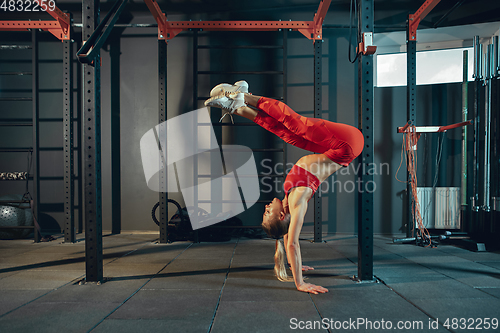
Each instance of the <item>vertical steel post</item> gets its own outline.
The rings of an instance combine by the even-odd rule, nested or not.
[[[159,88],[159,125],[166,121],[167,97],[166,98],[167,90],[167,43],[163,40],[158,40],[158,59],[159,81],[158,90]],[[168,243],[168,237],[167,222],[168,214],[168,195],[167,188],[168,190],[167,177],[167,153],[166,150],[163,154],[164,158],[163,167],[160,165],[160,173],[159,178],[160,184],[165,184],[165,192],[159,192],[159,208],[160,236],[159,243]],[[166,126],[162,126],[159,128],[166,130]],[[165,135],[159,137],[166,137],[166,132]],[[162,164],[161,160],[159,164]],[[165,143],[164,147],[166,147]]]
[[[500,93],[499,87],[500,53],[499,36],[494,36],[493,39],[494,56],[493,63],[493,75],[494,79],[492,81],[492,110],[499,110],[500,106],[498,105]],[[492,157],[492,170],[500,170],[500,158],[499,151],[500,139],[499,135],[500,129],[499,118],[499,112],[492,112],[492,119],[493,129],[491,134],[492,136],[492,147],[491,151]],[[500,200],[500,176],[497,172],[493,172],[494,179],[492,181],[493,186],[492,193],[492,197],[493,205],[492,210],[499,212],[500,210],[499,204]],[[496,230],[497,233],[499,231],[498,226]],[[498,214],[494,212],[493,214]],[[492,215],[497,216],[499,215]]]
[[[474,107],[475,116],[474,125],[474,146],[473,169],[473,193],[471,205],[473,212],[479,212],[479,156],[480,146],[479,133],[481,117],[479,112],[480,104],[480,96],[482,75],[482,45],[480,42],[479,36],[475,36],[473,40],[474,48],[474,94],[475,92]]]
[[[407,120],[416,126],[416,47],[417,41],[409,39],[409,33],[407,30],[407,103]],[[412,190],[410,180],[410,175],[408,170],[407,175],[407,186],[406,193],[407,197],[406,201],[407,213],[406,237],[416,237],[412,211]]]
[[[78,162],[76,168],[78,177],[77,184],[78,210],[78,220],[77,233],[83,233],[84,208],[83,204],[84,200],[83,173],[83,161],[84,161],[82,144],[83,146],[83,121],[82,117],[84,116],[83,107],[83,66],[78,62],[76,62],[76,87],[77,93],[76,98],[77,132],[78,133],[75,137],[77,141],[76,146]],[[81,39],[82,35],[78,35],[80,40],[79,45],[81,48]],[[77,35],[74,35],[77,39]]]
[[[494,36],[492,42],[493,46],[493,50],[491,66],[492,77],[494,78],[498,78],[499,74],[498,75],[500,59],[499,58],[499,36]]]
[[[322,46],[323,40],[315,40],[314,43],[314,118],[322,118]],[[320,191],[317,191],[314,195],[314,242],[322,242],[322,215],[321,198]]]
[[[64,166],[64,186],[65,190],[64,203],[64,216],[65,220],[64,227],[64,243],[75,243],[76,238],[74,215],[74,153],[73,149],[74,145],[74,129],[73,94],[73,65],[72,61],[73,53],[72,47],[73,43],[70,39],[63,42],[63,114]]]
[[[467,126],[462,126],[462,152],[461,175],[461,217],[460,221],[462,228],[465,223],[467,206]],[[468,51],[464,49],[463,56],[463,72],[462,95],[462,120],[463,122],[467,121],[468,115]]]
[[[194,30],[193,33],[193,95],[193,106],[194,110],[198,109],[198,47],[198,31]],[[193,158],[194,163],[193,168],[193,178],[195,182],[194,184],[198,184],[198,160],[195,155]],[[196,204],[194,205],[195,209],[198,207],[198,191],[197,187],[194,187],[195,195],[195,200]],[[194,229],[194,242],[197,243],[199,242],[199,231]],[[195,138],[194,142],[197,142],[198,132],[198,123],[194,128],[194,132],[193,134]],[[213,209],[213,207],[210,208]]]
[[[493,45],[489,44],[487,50],[486,57],[486,61],[484,65],[486,70],[485,79],[486,88],[485,91],[486,96],[485,101],[486,101],[485,112],[485,131],[484,154],[484,167],[483,172],[484,180],[483,201],[482,210],[485,212],[490,212],[490,163],[491,131],[491,119],[492,85],[492,80],[493,76],[491,71],[492,69],[491,62],[492,64],[493,50]]]
[[[33,137],[32,139],[33,145],[32,149],[33,173],[32,171],[33,179],[33,212],[35,221],[39,221],[40,193],[40,165],[39,128],[39,72],[38,49],[38,37],[36,29],[32,29],[32,133]],[[39,243],[39,233],[36,227],[34,230],[34,241]]]
[[[474,52],[474,73],[473,77],[478,80],[481,80],[483,77],[483,70],[482,53],[483,55],[482,48],[482,43],[481,45],[479,36],[474,36],[473,40]]]
[[[198,108],[198,86],[199,82],[198,77],[198,31],[195,30],[191,33],[193,33],[193,110],[197,110]]]
[[[283,28],[283,45],[282,43],[283,51],[283,62],[282,66],[283,72],[283,101],[286,105],[288,101],[287,80],[288,56],[288,30]],[[286,142],[282,141],[283,152],[282,157],[283,168],[282,179],[284,184],[286,177],[287,153],[287,149],[288,145]]]
[[[373,281],[373,217],[374,177],[370,170],[374,164],[374,137],[373,133],[374,119],[373,120],[374,100],[373,55],[360,55],[358,62],[358,123],[364,137],[364,147],[359,162],[362,166],[358,175],[358,278],[360,282],[367,281],[365,282]],[[360,18],[361,34],[374,31],[374,15],[373,0],[360,0],[358,10]]]
[[[112,230],[112,234],[121,234],[121,170],[120,121],[120,37],[121,36],[117,35],[110,44],[111,73],[111,148],[111,167],[112,171],[111,176],[111,192]]]
[[[283,78],[282,76],[283,82],[283,101],[286,105],[287,101],[287,68],[288,62],[287,64],[288,58],[288,31],[287,29],[283,29],[283,45],[282,43],[283,51],[283,58],[282,62],[283,62],[282,66],[283,72]]]
[[[100,55],[98,55],[93,65],[83,64],[83,87],[84,105],[83,109],[84,161],[84,182],[85,234],[86,256],[86,282],[102,282],[103,276],[102,233],[101,163],[101,140],[100,65]],[[84,0],[82,5],[83,41],[87,40],[93,32],[99,21],[99,0]]]

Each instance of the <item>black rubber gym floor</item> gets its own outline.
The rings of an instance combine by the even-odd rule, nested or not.
[[[104,237],[104,275],[107,281],[99,285],[81,283],[85,273],[84,236],[77,244],[64,244],[61,237],[49,243],[34,243],[30,240],[0,241],[0,332],[248,332],[284,332],[297,331],[328,332],[471,332],[481,328],[483,332],[500,332],[500,253],[484,252],[478,253],[448,245],[441,245],[434,249],[392,243],[391,239],[376,236],[374,243],[374,273],[378,283],[357,283],[350,278],[357,273],[357,238],[350,236],[330,236],[322,243],[301,242],[303,263],[315,267],[313,272],[307,272],[308,281],[329,288],[328,294],[312,295],[296,291],[294,284],[279,282],[272,273],[274,241],[266,240],[234,239],[223,243],[202,243],[178,242],[171,244],[156,244],[156,235],[123,234]]]

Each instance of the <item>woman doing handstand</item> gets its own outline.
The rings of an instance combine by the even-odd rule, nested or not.
[[[299,242],[299,237],[307,209],[308,203],[322,182],[342,167],[348,165],[361,153],[364,143],[363,135],[357,128],[347,125],[316,118],[308,118],[298,114],[285,104],[274,99],[248,94],[248,84],[244,81],[238,81],[234,85],[226,84],[220,84],[211,90],[211,98],[206,101],[204,105],[219,107],[231,113],[247,118],[269,131],[275,134],[286,142],[303,149],[316,153],[300,158],[287,175],[284,184],[285,196],[283,200],[275,198],[266,206],[263,216],[262,227],[270,237],[276,239],[275,264],[274,270],[280,281],[294,281],[298,290],[315,294],[328,292],[324,287],[304,282],[302,272],[313,268],[302,264]],[[285,264],[285,252],[293,275],[293,279],[287,276]],[[284,244],[279,241],[282,236]]]

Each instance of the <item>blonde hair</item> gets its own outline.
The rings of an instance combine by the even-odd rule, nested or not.
[[[275,264],[274,271],[278,279],[283,282],[288,282],[293,281],[293,278],[288,276],[286,268],[287,268],[286,255],[284,245],[280,238],[287,234],[291,218],[291,214],[286,214],[283,220],[278,219],[270,220],[266,223],[262,223],[262,227],[269,237],[274,238],[276,242],[274,260]]]
[[[261,226],[268,236],[272,238],[277,239],[281,238],[284,235],[288,233],[289,223],[290,225],[291,215],[287,213],[282,221],[278,218],[274,219],[275,220],[270,220],[266,223],[263,222]]]
[[[286,263],[285,259],[286,255],[284,245],[282,241],[278,239],[276,239],[276,246],[274,258],[275,265],[274,267],[274,271],[279,281],[285,282],[289,282],[293,281],[293,277],[287,276]]]

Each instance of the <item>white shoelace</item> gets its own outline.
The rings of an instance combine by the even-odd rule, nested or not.
[[[223,122],[221,121],[229,114],[231,121],[232,124],[234,124],[233,115],[231,111],[227,111],[220,119],[219,122]]]

